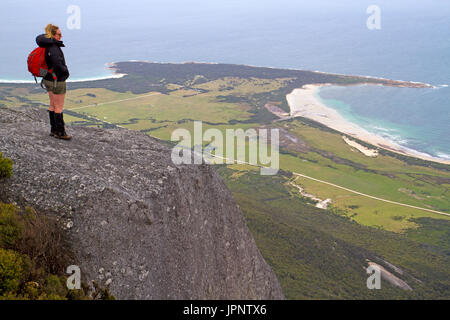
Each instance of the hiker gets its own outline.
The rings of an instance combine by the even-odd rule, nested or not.
[[[49,72],[43,79],[43,83],[49,95],[50,102],[49,106],[49,114],[51,129],[50,135],[60,139],[70,140],[71,136],[66,133],[65,128],[65,124],[63,118],[63,110],[66,91],[66,80],[69,76],[69,72],[65,60],[64,55],[61,49],[64,45],[61,40],[62,36],[59,26],[48,24],[45,29],[45,34],[42,34],[36,37],[36,42],[38,46],[45,49],[45,61],[49,69],[53,69],[53,71],[56,76],[56,83]]]

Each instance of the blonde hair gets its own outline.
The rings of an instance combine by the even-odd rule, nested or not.
[[[51,24],[48,24],[45,28],[45,33],[47,38],[51,38],[55,36],[57,32],[58,29],[59,31],[59,27],[55,25]]]

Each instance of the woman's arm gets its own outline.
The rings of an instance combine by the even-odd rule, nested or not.
[[[64,63],[63,61],[64,61],[61,50],[56,46],[51,46],[53,47],[48,48],[46,53],[48,56],[52,65],[53,70],[56,74],[58,78],[68,78],[69,76],[69,72],[67,67]]]

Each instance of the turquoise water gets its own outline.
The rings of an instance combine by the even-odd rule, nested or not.
[[[430,155],[444,159],[450,160],[450,144],[449,125],[450,121],[449,102],[449,87],[440,87],[432,89],[394,88],[389,87],[371,86],[341,87],[331,86],[320,88],[318,96],[323,103],[335,109],[348,120],[362,127],[371,132],[395,142],[405,147]]]
[[[446,0],[379,0],[375,1],[357,0],[296,0],[218,0],[212,1],[200,0],[184,1],[168,0],[138,1],[41,0],[38,5],[32,0],[3,0],[1,4],[0,19],[2,49],[0,53],[0,80],[31,80],[25,65],[27,55],[35,47],[34,38],[48,22],[60,25],[66,45],[64,49],[72,80],[102,77],[112,74],[104,67],[107,62],[130,60],[147,60],[159,62],[174,62],[197,61],[231,63],[313,70],[338,73],[366,75],[430,83],[437,86],[450,84],[450,1]],[[320,91],[321,98],[349,119],[369,130],[387,136],[409,148],[444,158],[450,156],[450,90],[447,86],[436,89],[411,89],[368,87],[353,87],[343,88],[327,87]],[[380,6],[381,12],[381,30],[368,30],[366,26],[366,8],[374,3]],[[81,9],[81,29],[67,29],[67,7],[74,3]]]

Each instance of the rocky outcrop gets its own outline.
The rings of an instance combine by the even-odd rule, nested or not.
[[[408,283],[399,278],[392,273],[387,270],[382,266],[374,262],[368,261],[368,266],[379,270],[381,278],[385,280],[391,284],[402,289],[403,290],[412,290],[412,289],[408,284]],[[400,270],[388,262],[384,261],[387,265],[392,266],[396,268],[396,270]]]
[[[94,281],[110,288],[111,293],[118,299],[284,299],[281,287],[275,275],[261,255],[246,225],[242,214],[231,193],[213,167],[206,165],[174,165],[170,158],[170,148],[155,139],[138,132],[122,129],[104,129],[81,127],[69,127],[67,132],[75,137],[70,142],[49,137],[48,116],[45,110],[29,107],[17,109],[0,108],[0,152],[14,160],[14,176],[0,182],[0,200],[34,207],[49,214],[56,214],[66,229],[75,258],[74,264],[81,267],[83,281],[90,283]]]

